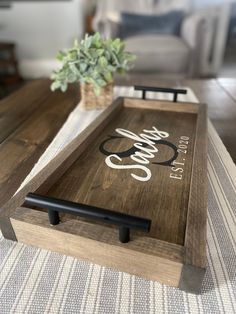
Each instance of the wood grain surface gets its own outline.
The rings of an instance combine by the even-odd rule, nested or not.
[[[2,107],[0,104],[0,110],[2,117],[0,125],[0,135],[2,142],[0,145],[0,162],[1,166],[0,179],[0,205],[3,205],[11,197],[50,143],[67,118],[69,114],[77,103],[76,96],[77,91],[75,89],[70,92],[71,97],[65,94],[59,93],[53,93],[50,91],[48,81],[40,80],[27,85],[21,90],[2,102]]]
[[[34,245],[41,248],[69,255],[74,257],[117,269],[126,272],[143,277],[147,279],[156,280],[162,283],[178,287],[183,265],[179,260],[174,260],[170,257],[179,249],[171,250],[168,259],[156,254],[156,247],[158,251],[158,243],[155,247],[155,240],[150,242],[139,239],[124,245],[117,245],[117,236],[111,228],[106,229],[87,225],[83,226],[85,230],[81,230],[81,223],[74,221],[71,229],[71,222],[53,227],[47,227],[47,218],[45,213],[34,211],[32,224],[29,218],[29,213],[23,209],[18,211],[16,217],[10,218],[19,241],[30,245]],[[106,234],[104,241],[96,241],[99,234],[102,239]],[[29,219],[23,216],[19,217],[23,210]],[[164,252],[166,246],[164,242],[162,252]],[[73,228],[74,232],[67,232]],[[94,233],[94,238],[90,236]]]
[[[28,183],[15,195],[7,202],[2,206],[0,208],[0,228],[5,238],[13,240],[17,240],[10,221],[10,218],[18,207],[24,203],[25,197],[29,192],[45,193],[64,173],[83,152],[94,139],[116,114],[121,109],[122,103],[120,99],[118,99],[110,106],[96,119],[80,134],[72,141],[52,160]]]
[[[0,143],[4,141],[12,132],[26,120],[30,117],[33,112],[38,109],[51,92],[50,92],[48,80],[38,80],[28,84],[27,84],[16,92],[5,98],[0,101]]]
[[[208,104],[208,115],[223,142],[230,154],[235,163],[236,161],[236,126],[235,122],[236,118],[236,103],[234,98],[221,86],[217,80],[207,80],[199,81],[187,81],[186,85],[193,89],[200,102]],[[233,92],[231,89],[232,94],[233,96]]]
[[[55,230],[75,235],[97,241],[120,247],[125,247],[131,250],[138,251],[153,256],[157,256],[180,263],[184,263],[185,248],[182,246],[151,238],[146,235],[142,236],[138,235],[139,236],[132,235],[132,241],[125,244],[118,242],[118,230],[107,225],[105,226],[77,220],[69,219],[57,225],[53,226],[49,225],[48,214],[45,212],[24,207],[19,207],[12,216],[11,219],[18,222],[19,229],[15,230],[19,241],[19,232],[21,233],[21,237],[28,238],[27,229],[20,227],[21,223],[19,222],[30,224],[37,226],[45,227],[46,229]]]
[[[160,112],[160,110],[165,111],[173,111],[173,105],[174,105],[172,101],[163,101],[163,102],[159,100],[151,100],[147,101],[142,99],[135,99],[135,102],[133,98],[125,98],[124,101],[124,106],[130,108],[138,108],[149,109],[153,109],[157,108]],[[176,112],[191,113],[195,113],[195,115],[198,111],[196,104],[194,104],[188,103],[187,107],[185,103],[178,103],[178,107],[176,105],[174,111]]]
[[[188,113],[186,114],[173,111],[179,107],[172,104],[172,112],[166,112],[157,110],[137,109],[125,108],[116,117],[101,133],[92,144],[50,190],[47,195],[59,198],[98,207],[104,208],[142,217],[152,219],[152,224],[149,236],[172,243],[184,245],[186,221],[188,205],[189,195],[196,124],[196,114]],[[184,174],[182,180],[170,178],[171,171],[171,167],[158,165],[150,163],[149,167],[152,173],[151,179],[147,182],[141,182],[136,180],[130,176],[131,170],[118,170],[109,168],[105,163],[106,156],[99,151],[100,144],[110,135],[115,135],[115,128],[123,128],[138,134],[142,133],[144,129],[152,129],[152,126],[156,126],[160,130],[167,131],[170,135],[168,140],[177,146],[181,136],[187,136],[190,138],[188,146],[187,154],[179,153],[178,162],[184,163]],[[125,151],[134,145],[135,141],[128,139],[121,138],[109,143],[107,149],[112,152],[120,152]],[[173,152],[168,146],[162,145],[158,145],[159,150],[153,161],[157,162],[168,160],[173,156]],[[123,164],[133,164],[134,162],[129,158],[124,158]],[[79,219],[72,216],[70,219]]]
[[[233,160],[236,164],[236,123],[235,125],[236,117],[236,79],[226,79],[222,78],[216,79],[174,79],[164,78],[160,79],[159,75],[154,73],[150,74],[136,73],[125,76],[116,77],[116,84],[123,85],[140,85],[162,87],[175,88],[190,87],[194,92],[201,103],[206,103],[208,107],[208,116],[211,121]]]
[[[185,263],[191,265],[202,268],[206,268],[206,241],[207,219],[207,156],[207,121],[206,106],[200,105],[197,124],[196,139],[194,151],[195,151],[193,165],[191,186],[187,219],[186,233],[184,246],[186,250]]]

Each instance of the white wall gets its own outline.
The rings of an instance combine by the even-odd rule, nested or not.
[[[12,41],[17,44],[17,55],[19,60],[19,64],[22,75],[26,77],[34,77],[47,76],[55,66],[55,56],[59,50],[70,46],[75,38],[81,38],[83,31],[83,8],[82,4],[83,0],[70,0],[72,1],[32,2],[13,2],[11,9],[4,9],[0,10],[0,40]]]

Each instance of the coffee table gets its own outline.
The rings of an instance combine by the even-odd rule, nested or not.
[[[71,86],[66,94],[58,92],[52,94],[49,88],[50,83],[49,80],[37,80],[27,84],[21,89],[0,102],[0,113],[1,117],[0,124],[0,159],[2,166],[4,163],[4,174],[0,175],[0,205],[4,204],[15,192],[24,178],[30,171],[35,163],[58,131],[70,112],[79,101],[80,97],[77,86]],[[208,80],[164,81],[157,81],[150,79],[144,82],[142,79],[137,78],[132,81],[120,81],[117,83],[130,85],[135,84],[143,84],[153,86],[190,86],[200,101],[208,104],[208,115],[232,158],[236,162],[236,84],[236,80],[230,79]]]

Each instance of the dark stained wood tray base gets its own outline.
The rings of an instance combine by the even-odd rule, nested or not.
[[[199,293],[205,270],[206,260],[206,106],[201,104],[164,102],[126,98],[119,98],[79,136],[73,141],[12,199],[1,210],[1,227],[4,237],[87,260],[180,288],[189,292]],[[117,235],[117,226],[68,214],[60,214],[61,224],[50,226],[46,210],[24,204],[25,197],[30,192],[100,208],[152,220],[150,233],[132,230],[130,241],[126,243],[119,243]]]

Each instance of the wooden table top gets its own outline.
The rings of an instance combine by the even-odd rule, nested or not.
[[[0,177],[0,206],[6,202],[15,192],[23,180],[30,171],[63,124],[71,111],[79,101],[80,97],[77,85],[70,86],[67,93],[56,92],[52,93],[49,87],[50,83],[49,80],[37,80],[29,83],[13,94],[6,98],[0,101],[0,162],[1,166]],[[145,81],[145,85],[172,87],[173,86],[187,86],[191,87],[200,101],[208,104],[208,115],[224,143],[235,163],[236,160],[236,80],[232,79],[204,80],[166,81],[151,80]],[[117,83],[131,85],[135,84],[144,85],[144,81],[138,77],[134,80],[126,79]]]

